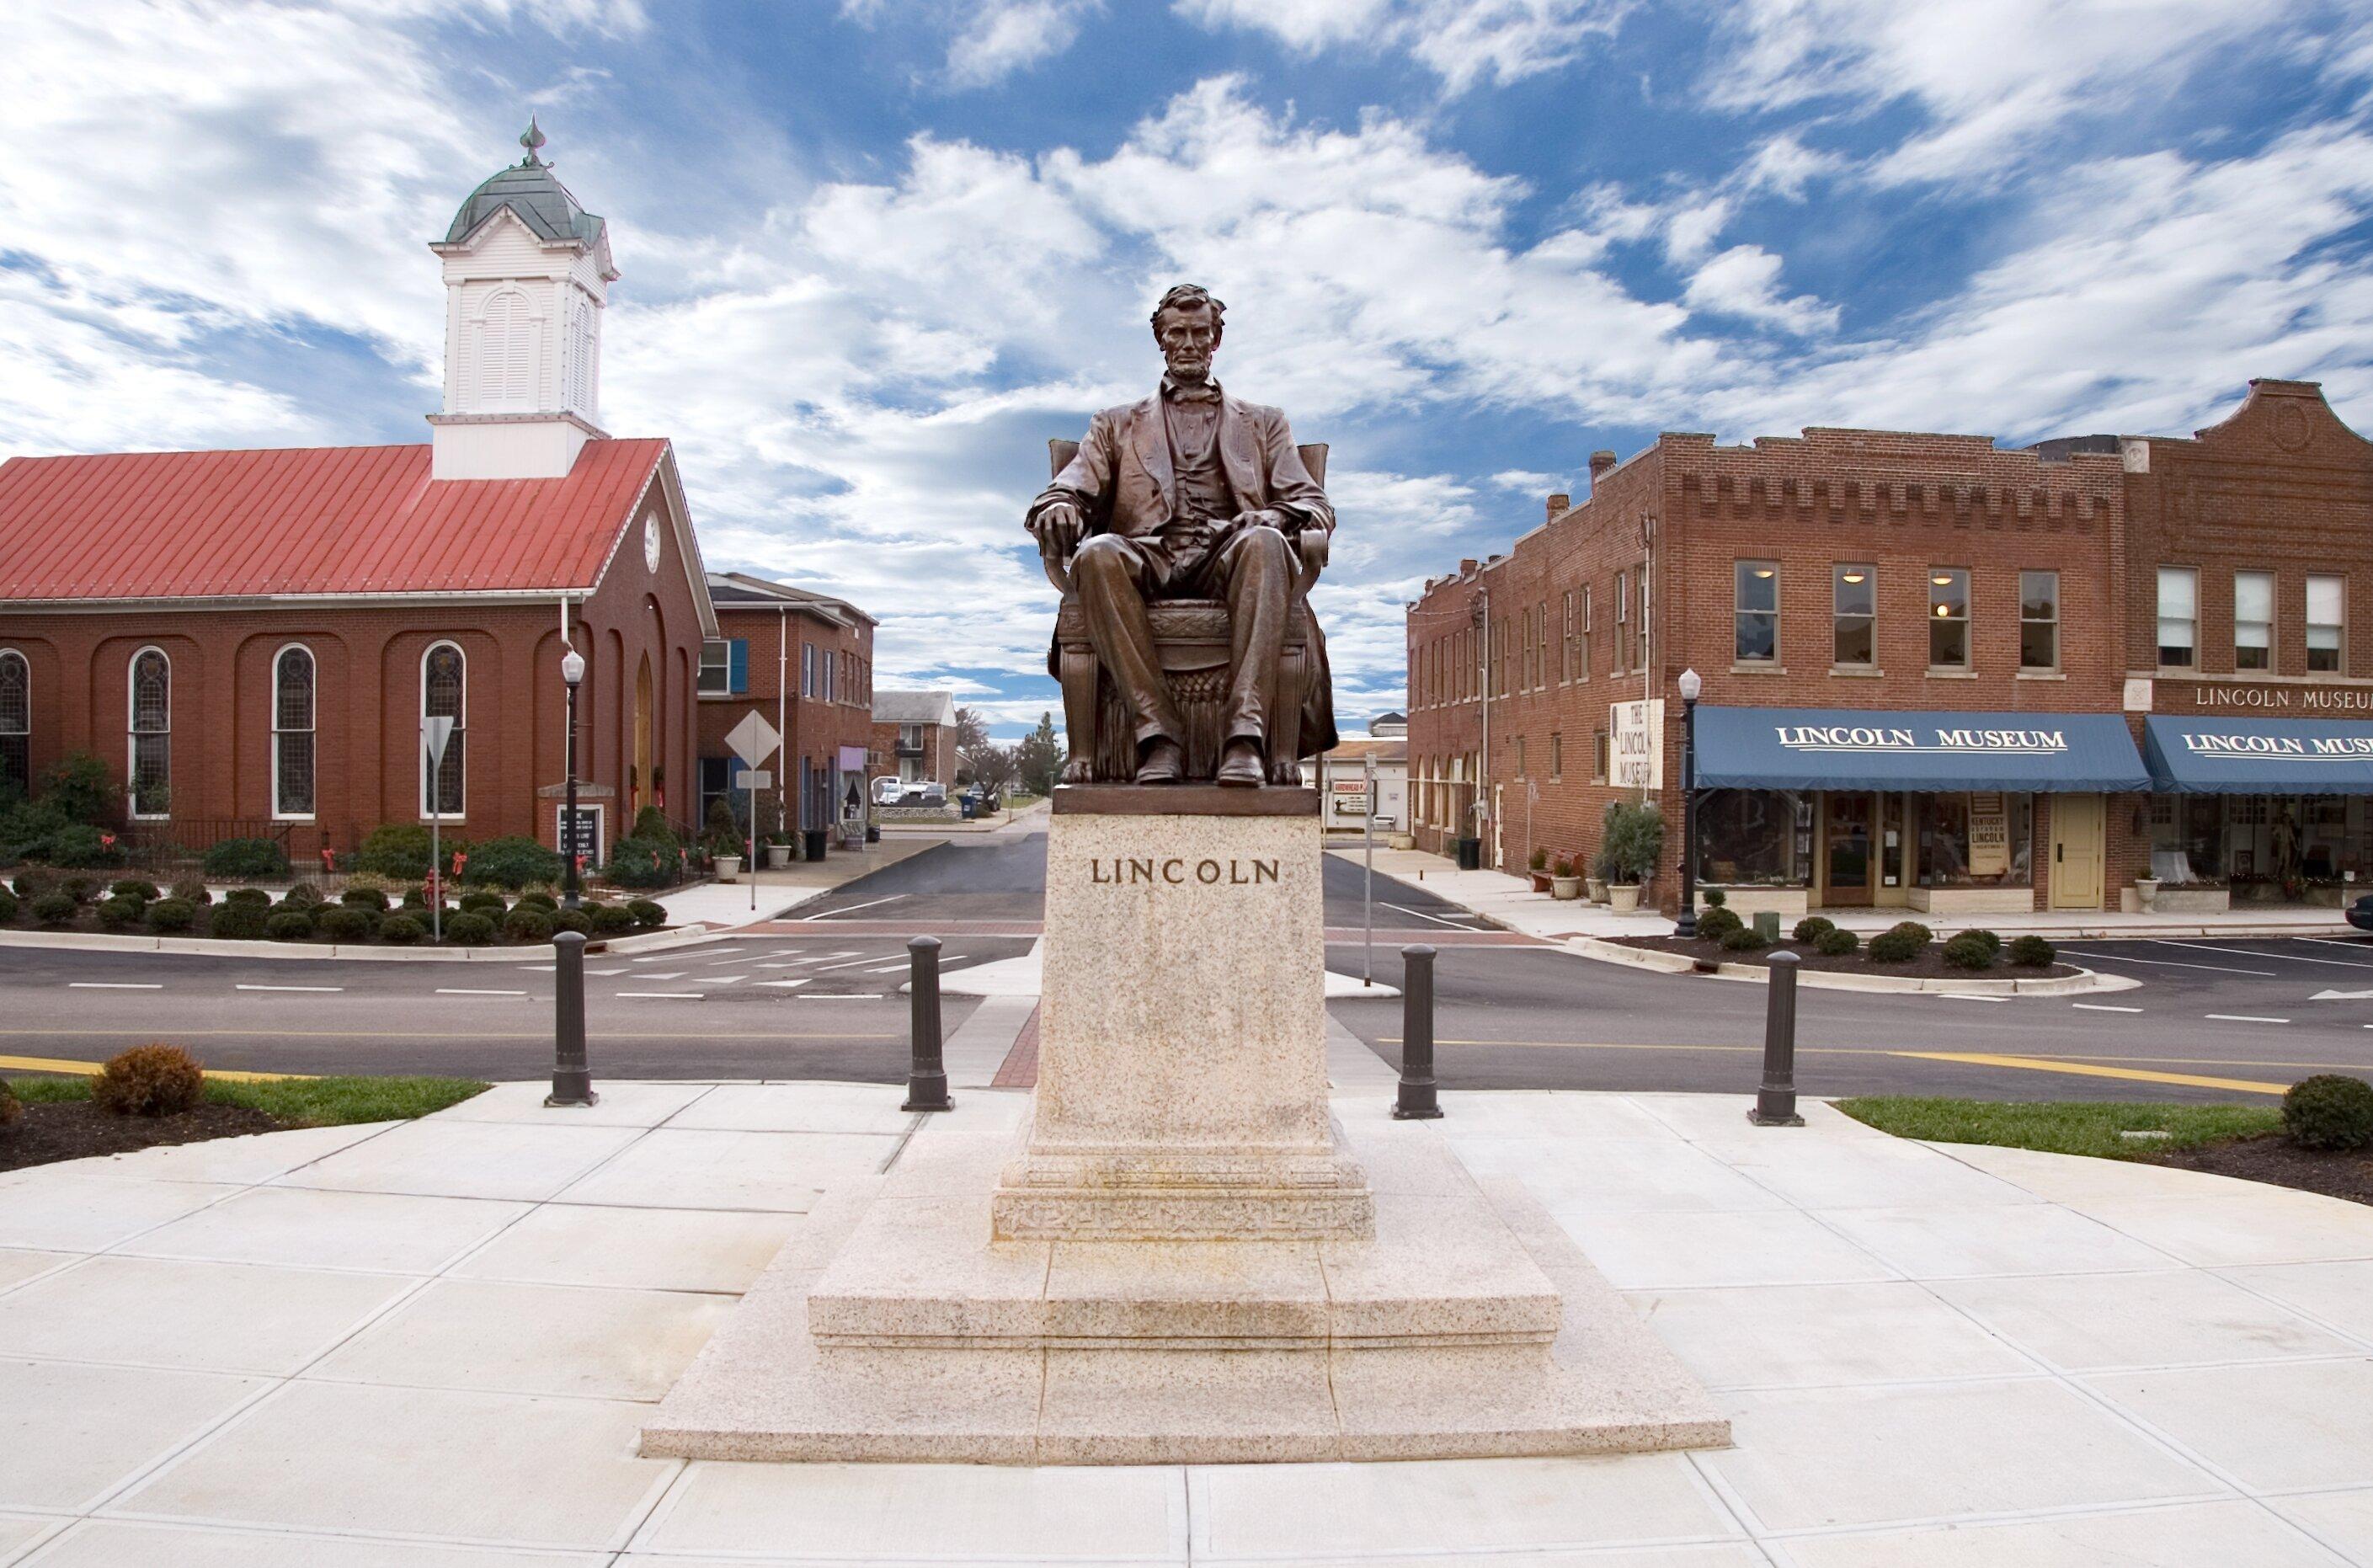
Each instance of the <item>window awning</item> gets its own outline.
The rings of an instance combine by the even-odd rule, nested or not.
[[[2155,790],[2175,793],[2331,795],[2373,793],[2373,723],[2339,720],[2153,716],[2145,720],[2145,751]]]
[[[1700,788],[1952,790],[1972,790],[2025,792],[2143,791],[2152,786],[2122,717],[2110,714],[1701,707],[1697,713],[1697,778]]]

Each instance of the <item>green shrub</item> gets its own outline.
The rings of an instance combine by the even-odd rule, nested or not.
[[[1549,851],[1543,848],[1537,848],[1532,851],[1528,860],[1528,868],[1535,872],[1545,872],[1549,866]]]
[[[507,907],[506,900],[502,895],[490,889],[481,887],[473,889],[462,895],[458,901],[461,909],[470,912],[489,912],[497,916]]]
[[[637,836],[622,839],[614,846],[610,859],[602,870],[609,882],[625,888],[661,888],[671,886],[681,880],[682,865],[678,848],[672,836],[665,839],[649,839]]]
[[[613,935],[631,930],[637,924],[635,917],[626,907],[614,905],[589,906],[587,912],[590,915],[593,932],[602,935]]]
[[[107,930],[119,930],[140,922],[146,905],[134,898],[111,896],[96,906],[95,916],[99,924]]]
[[[1817,943],[1820,937],[1837,929],[1833,921],[1819,916],[1808,916],[1796,922],[1792,930],[1793,940],[1800,943]]]
[[[205,850],[202,865],[207,876],[224,880],[275,880],[290,873],[290,863],[284,847],[275,838],[248,837],[221,840]]]
[[[95,897],[100,884],[98,879],[86,875],[71,875],[61,879],[56,888],[79,904],[88,903]]]
[[[271,902],[271,895],[263,889],[251,887],[242,887],[230,890],[226,895],[226,903],[268,907]]]
[[[155,1117],[182,1113],[195,1106],[205,1094],[202,1064],[182,1048],[159,1043],[129,1049],[109,1059],[92,1081],[92,1103],[99,1109],[112,1114]]]
[[[593,928],[592,918],[582,907],[576,909],[562,908],[553,912],[551,918],[556,930],[570,930],[584,934],[590,934]]]
[[[380,924],[378,934],[381,941],[399,945],[412,945],[422,942],[428,934],[427,925],[411,914],[396,914],[390,917]]]
[[[1860,939],[1857,933],[1844,929],[1833,928],[1814,939],[1814,945],[1818,953],[1829,956],[1841,956],[1853,953],[1860,946]]]
[[[674,829],[656,805],[645,805],[636,815],[628,837],[673,848],[679,844]]]
[[[54,871],[45,866],[29,866],[18,873],[9,885],[18,897],[29,900],[55,888],[58,879]]]
[[[226,940],[251,941],[263,937],[270,912],[268,905],[260,897],[251,900],[239,897],[235,895],[210,911],[207,925],[207,935]]]
[[[75,824],[61,829],[50,838],[45,858],[53,864],[62,867],[100,869],[122,865],[126,856],[120,844],[112,845],[106,842],[99,828],[87,824]]]
[[[548,914],[556,912],[560,907],[558,899],[548,892],[532,891],[521,895],[517,902],[519,907],[537,908]]]
[[[18,913],[18,900],[15,895],[5,890],[0,890],[0,925],[14,922]]]
[[[2052,965],[2056,960],[2056,951],[2052,944],[2040,936],[2029,934],[2016,938],[2009,944],[2007,952],[2009,962],[2021,966],[2040,967]]]
[[[391,907],[387,893],[376,886],[350,886],[342,893],[340,902],[349,907],[365,908],[382,913]]]
[[[721,796],[712,801],[704,823],[703,842],[712,854],[737,854],[743,848],[743,837],[740,824],[728,799]]]
[[[470,884],[489,884],[515,890],[532,883],[558,882],[564,870],[561,854],[529,837],[513,836],[496,838],[472,848],[463,872],[463,880]]]
[[[32,917],[42,925],[54,927],[71,924],[80,908],[79,901],[64,892],[43,893],[30,902]]]
[[[1724,907],[1716,907],[1701,912],[1697,921],[1697,933],[1701,939],[1718,942],[1730,933],[1744,928],[1745,923],[1736,912]]]
[[[182,878],[175,881],[170,890],[170,896],[195,907],[204,907],[212,904],[212,895],[205,883],[200,878]]]
[[[1726,951],[1740,952],[1759,951],[1769,945],[1763,935],[1752,928],[1742,924],[1736,924],[1720,938],[1721,944]]]
[[[1980,938],[1979,933],[1967,932],[1957,935],[1944,945],[1939,954],[1945,963],[1953,967],[1969,970],[1982,970],[1991,966],[1994,959],[1994,949]]]
[[[667,917],[665,907],[655,901],[645,898],[635,898],[627,901],[625,907],[632,915],[637,927],[653,928],[664,924]]]
[[[63,757],[43,773],[40,803],[57,813],[64,821],[76,824],[94,824],[113,818],[123,800],[123,791],[107,764],[89,752],[74,752]]]
[[[1972,940],[1985,946],[1991,958],[2000,954],[2004,944],[1999,935],[1990,930],[1981,929],[1971,929],[1957,933],[1953,941]]]
[[[1614,880],[1627,883],[1639,882],[1652,872],[1659,861],[1664,843],[1665,826],[1654,804],[1619,800],[1607,807],[1602,831],[1602,851],[1619,874]]]
[[[163,898],[147,907],[146,913],[146,923],[152,930],[164,933],[187,931],[194,926],[197,906],[177,895]]]
[[[1726,890],[1719,887],[1708,887],[1700,891],[1704,903],[1713,907],[1722,907],[1727,905]]]
[[[2317,1074],[2294,1084],[2284,1095],[2282,1109],[2285,1130],[2291,1141],[2306,1149],[2349,1151],[2373,1146],[2373,1084],[2354,1077],[2339,1074]]]
[[[512,941],[523,942],[542,942],[549,941],[555,930],[551,913],[523,902],[506,916],[502,923],[503,933]]]
[[[117,881],[111,884],[109,891],[112,896],[132,898],[145,905],[157,899],[161,895],[157,884],[145,879],[130,878]]]
[[[284,901],[289,905],[309,907],[320,906],[327,900],[319,884],[309,881],[299,881],[292,883],[284,895]]]
[[[1888,964],[1907,963],[1916,958],[1926,943],[1912,933],[1899,927],[1874,937],[1868,944],[1868,957],[1871,962]]]
[[[496,933],[496,923],[485,915],[464,909],[445,921],[443,926],[446,942],[454,944],[467,946],[482,945],[493,940]]]
[[[311,916],[306,911],[276,908],[265,917],[263,930],[265,937],[275,942],[298,942],[309,940],[315,932]]]
[[[378,910],[350,903],[322,908],[314,919],[316,929],[334,941],[351,942],[364,940],[370,935]]]
[[[356,867],[359,871],[388,878],[419,880],[427,875],[431,848],[430,828],[417,824],[385,824],[372,830],[357,851]],[[447,853],[463,847],[459,841],[448,837],[440,846]]]
[[[1890,928],[1890,932],[1905,932],[1917,943],[1923,946],[1935,938],[1931,929],[1919,922],[1907,919]]]

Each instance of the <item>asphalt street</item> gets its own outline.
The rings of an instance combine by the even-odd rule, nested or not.
[[[2331,938],[2086,942],[2065,950],[2072,961],[2141,981],[2133,990],[1997,1001],[1801,989],[1797,1079],[1805,1093],[1962,1093],[1988,1097],[2256,1099],[2315,1070],[2373,1072],[2373,948],[2335,921]],[[946,973],[1027,953],[1042,917],[1045,838],[1043,833],[948,842],[740,934],[657,954],[589,958],[588,1020],[596,1071],[620,1076],[755,1076],[896,1081],[906,1067],[907,939],[937,936]],[[548,964],[345,962],[91,953],[0,949],[0,1055],[89,1060],[149,1038],[185,1042],[217,1068],[296,1071],[415,1071],[526,1078],[548,1070],[552,995]],[[1331,855],[1325,872],[1329,968],[1399,983],[1403,945],[1436,945],[1438,1071],[1444,1086],[1753,1091],[1759,1076],[1765,989],[1742,981],[1635,971],[1520,941],[1430,894],[1377,878],[1373,950],[1363,941],[1361,867]],[[1335,1017],[1388,1061],[1398,1060],[1402,1003],[1350,998],[1330,1004]],[[943,1020],[953,1033],[977,1004],[949,995]]]

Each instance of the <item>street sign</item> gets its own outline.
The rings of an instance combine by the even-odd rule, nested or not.
[[[451,716],[432,716],[422,719],[422,733],[423,744],[432,768],[440,766],[456,722]]]
[[[602,806],[579,806],[577,813],[573,832],[568,830],[566,806],[555,806],[555,823],[563,854],[576,854],[585,867],[600,864],[602,841]]]
[[[735,772],[731,788],[746,790],[761,790],[772,788],[772,775],[770,770],[757,769],[742,769]]]
[[[764,762],[776,752],[781,742],[780,733],[754,709],[728,734],[727,743],[731,751],[746,764],[754,766]]]

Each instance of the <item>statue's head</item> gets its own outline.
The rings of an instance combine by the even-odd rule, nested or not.
[[[1224,305],[1200,286],[1183,283],[1169,289],[1152,311],[1151,327],[1171,375],[1182,381],[1198,382],[1209,378],[1213,355],[1222,336]]]

